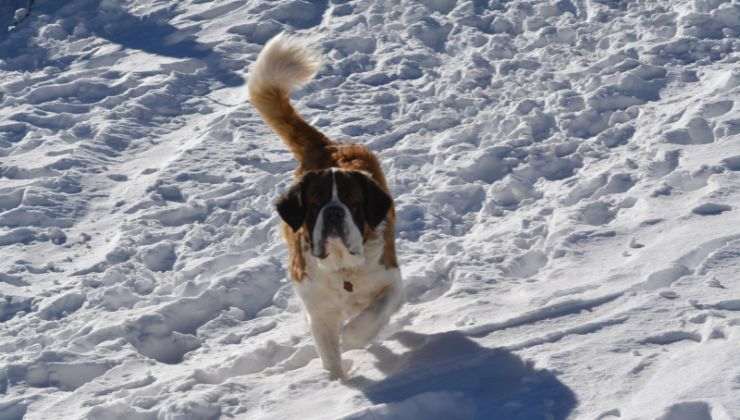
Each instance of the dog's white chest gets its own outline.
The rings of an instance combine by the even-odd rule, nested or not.
[[[389,286],[395,281],[401,279],[397,269],[388,270],[377,264],[371,267],[362,266],[331,272],[324,271],[319,266],[313,267],[309,263],[306,278],[296,286],[301,297],[307,306],[319,306],[326,310],[336,310],[342,313],[344,319],[350,318],[369,306]]]

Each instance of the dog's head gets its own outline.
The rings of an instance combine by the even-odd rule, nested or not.
[[[312,255],[322,260],[330,256],[336,259],[354,261],[358,264],[364,261],[364,243],[370,233],[374,231],[385,218],[392,204],[392,199],[376,182],[363,172],[339,170],[335,168],[308,172],[277,200],[277,210],[283,220],[295,231],[305,227]]]

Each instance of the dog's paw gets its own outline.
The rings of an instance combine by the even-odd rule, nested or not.
[[[330,380],[337,380],[344,381],[348,379],[348,373],[351,369],[353,365],[351,360],[345,359],[341,361],[341,365],[333,368],[326,368]]]
[[[337,370],[333,370],[328,372],[329,376],[329,379],[333,381],[338,380],[342,381],[346,380],[346,374],[343,370],[339,369]]]

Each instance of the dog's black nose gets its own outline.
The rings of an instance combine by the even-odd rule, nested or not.
[[[334,205],[324,208],[324,217],[326,222],[332,224],[338,224],[342,222],[344,215],[344,211],[341,207]]]

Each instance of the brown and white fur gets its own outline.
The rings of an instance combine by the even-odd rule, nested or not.
[[[343,144],[332,141],[298,115],[288,99],[291,91],[312,79],[321,64],[318,54],[303,41],[280,33],[266,44],[250,71],[248,87],[251,101],[266,122],[282,139],[300,163],[294,174],[295,183],[277,202],[276,207],[283,221],[283,234],[289,250],[289,270],[294,286],[304,305],[317,349],[323,364],[333,378],[343,378],[345,374],[341,360],[341,350],[365,347],[376,335],[402,303],[402,280],[395,253],[394,236],[395,212],[384,175],[376,156],[364,146],[356,144]]]

